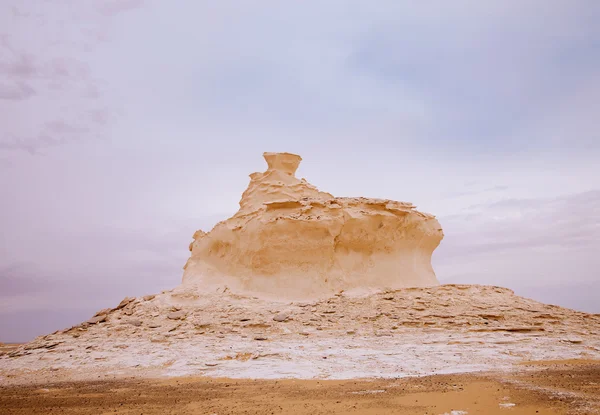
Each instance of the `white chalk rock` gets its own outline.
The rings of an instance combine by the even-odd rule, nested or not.
[[[434,286],[439,284],[431,265],[431,255],[444,236],[441,227],[434,216],[417,211],[411,203],[380,199],[337,197],[319,190],[304,180],[294,177],[301,160],[300,156],[287,153],[264,153],[269,168],[263,173],[253,173],[247,190],[243,193],[239,211],[231,218],[219,223],[208,233],[197,231],[190,246],[191,256],[184,267],[183,288],[210,292],[221,291],[226,287],[232,291],[271,299],[292,300],[327,297],[341,291]]]

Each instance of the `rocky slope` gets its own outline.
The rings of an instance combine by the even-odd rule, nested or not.
[[[193,242],[190,246],[191,256],[185,267],[183,282],[190,289],[206,292],[226,289],[240,293],[251,293],[262,298],[307,299],[324,298],[339,291],[389,289],[432,286],[439,284],[431,265],[431,255],[444,236],[441,227],[434,216],[416,211],[414,206],[409,203],[378,199],[336,197],[320,191],[302,179],[297,179],[294,175],[302,158],[288,153],[264,153],[269,168],[265,173],[252,173],[250,183],[240,202],[240,209],[233,217],[218,224],[208,233],[201,231],[195,233]]]
[[[418,212],[409,203],[359,198],[336,198],[293,176],[301,157],[285,153],[265,153],[269,169],[264,173],[254,173],[236,214],[207,233],[197,231],[182,284],[173,290],[138,298],[127,298],[114,308],[102,310],[83,324],[39,338],[23,346],[0,349],[0,383],[96,378],[119,376],[199,375],[258,378],[347,378],[388,377],[482,370],[504,370],[522,361],[575,358],[600,359],[600,316],[583,313],[522,298],[505,288],[473,285],[439,285],[431,267],[430,256],[444,235],[435,217]]]
[[[84,324],[42,337],[0,357],[0,382],[5,383],[63,379],[92,379],[126,375],[153,376],[197,375],[258,378],[346,378],[387,377],[482,370],[505,370],[522,361],[576,358],[600,359],[600,315],[592,315],[534,301],[517,296],[510,290],[491,286],[443,285],[438,287],[403,289],[356,297],[340,293],[329,298],[307,302],[277,302],[227,293],[206,295],[179,288],[159,295],[125,299],[115,308],[103,310]]]

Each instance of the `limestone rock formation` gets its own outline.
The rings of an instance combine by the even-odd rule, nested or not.
[[[434,216],[417,211],[411,203],[380,199],[337,197],[319,190],[305,180],[296,178],[295,173],[301,160],[300,156],[287,153],[264,153],[269,168],[263,173],[250,174],[250,184],[242,196],[239,211],[232,217],[219,223],[209,232],[197,231],[190,246],[191,256],[184,267],[183,286],[206,292],[229,290],[269,298],[288,299],[323,298],[339,291],[393,289],[439,285],[431,265],[431,255],[444,236],[441,227]]]
[[[588,314],[523,298],[506,288],[474,285],[438,285],[430,263],[431,254],[444,236],[435,217],[417,212],[412,204],[361,198],[336,198],[294,177],[300,156],[269,153],[265,155],[269,168],[265,173],[254,173],[235,216],[216,225],[211,232],[196,231],[183,283],[172,290],[136,298],[127,297],[114,307],[102,309],[81,324],[49,334],[19,346],[0,346],[0,385],[81,380],[112,379],[116,376],[158,377],[163,376],[202,376],[248,378],[322,378],[337,379],[397,377],[490,370],[523,370],[522,362],[558,359],[600,359],[600,315]],[[375,288],[377,292],[358,297],[351,292],[362,287]],[[297,302],[296,297],[312,297]]]

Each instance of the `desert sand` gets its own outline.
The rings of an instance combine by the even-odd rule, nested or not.
[[[335,197],[294,176],[301,157],[287,153],[265,153],[267,172],[252,174],[237,213],[208,232],[196,231],[181,284],[174,289],[124,300],[114,307],[103,309],[81,324],[39,337],[26,344],[0,347],[0,406],[14,413],[46,413],[52,406],[67,413],[208,413],[421,413],[461,415],[468,413],[561,413],[583,409],[592,411],[599,395],[600,315],[584,313],[524,298],[503,287],[475,285],[439,285],[431,264],[431,255],[443,238],[442,227],[433,215],[418,212],[411,203],[376,199]]]
[[[450,415],[485,414],[494,415],[557,414],[592,414],[600,411],[600,361],[563,361],[524,366],[528,371],[509,375],[493,373],[480,374],[437,375],[428,377],[375,380],[318,381],[284,380],[277,381],[201,378],[188,377],[164,380],[127,379],[93,382],[64,382],[0,388],[0,405],[2,415],[57,414],[221,414],[393,414],[420,415],[425,414]]]

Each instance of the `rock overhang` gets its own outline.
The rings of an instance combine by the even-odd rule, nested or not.
[[[302,158],[292,153],[263,153],[268,166],[266,172],[250,174],[250,184],[240,199],[240,209],[233,217],[218,223],[208,234],[198,230],[190,247],[192,254],[185,267],[183,284],[208,291],[225,287],[234,291],[269,297],[286,298],[311,298],[327,296],[336,291],[358,288],[377,289],[391,289],[439,285],[431,264],[431,255],[443,237],[441,227],[435,216],[417,211],[412,203],[360,197],[337,197],[319,190],[304,179],[295,178],[295,174]]]

